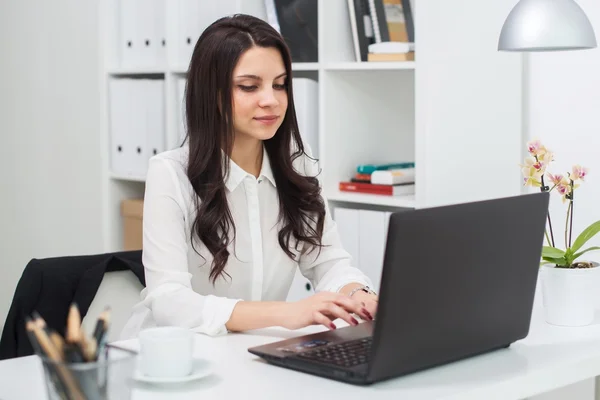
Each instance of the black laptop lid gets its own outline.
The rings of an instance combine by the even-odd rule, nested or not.
[[[548,193],[537,193],[519,196],[403,212],[393,213],[390,218],[378,314],[373,345],[374,351],[369,377],[375,379],[416,371],[508,345],[528,334],[548,207]]]

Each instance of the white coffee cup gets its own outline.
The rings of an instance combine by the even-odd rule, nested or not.
[[[171,378],[182,377],[188,375],[192,372],[193,354],[193,333],[188,329],[177,327],[157,327],[143,330],[139,333],[140,348],[139,367],[141,372],[147,376],[161,378]]]

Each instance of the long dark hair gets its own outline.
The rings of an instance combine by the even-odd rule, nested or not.
[[[189,156],[187,175],[196,194],[195,199],[196,215],[192,227],[192,236],[196,235],[214,256],[209,277],[214,284],[217,278],[226,273],[224,269],[230,254],[226,246],[234,240],[230,236],[230,228],[235,238],[235,226],[226,197],[225,178],[229,172],[229,164],[221,152],[231,156],[234,138],[232,102],[232,77],[235,66],[243,53],[254,46],[277,48],[284,61],[287,74],[286,82],[288,105],[282,124],[272,138],[264,141],[264,147],[267,152],[277,187],[279,202],[279,221],[282,227],[278,235],[279,245],[292,260],[295,256],[290,247],[290,240],[292,236],[297,240],[296,249],[304,242],[306,249],[320,248],[324,222],[325,208],[317,178],[300,174],[292,165],[293,160],[304,155],[304,148],[299,131],[293,102],[291,56],[287,46],[279,33],[263,20],[249,15],[235,15],[217,20],[204,31],[195,46],[188,71],[185,101],[187,137],[189,144]]]

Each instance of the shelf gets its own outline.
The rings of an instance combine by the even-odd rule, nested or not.
[[[187,65],[185,66],[181,66],[171,67],[169,68],[169,72],[176,74],[186,74],[187,72],[188,67]]]
[[[405,62],[333,62],[324,64],[316,62],[312,63],[293,63],[291,68],[295,71],[317,71],[322,67],[326,70],[415,70],[415,61],[407,61]],[[188,66],[176,66],[167,68],[161,67],[134,67],[130,68],[114,67],[107,69],[109,75],[149,75],[164,74],[168,72],[175,74],[186,74]]]
[[[319,63],[314,62],[310,63],[306,63],[300,62],[302,63],[292,63],[292,67],[293,71],[318,71],[319,67]],[[188,66],[178,66],[169,69],[169,72],[176,74],[186,74]]]
[[[344,192],[337,190],[326,193],[327,201],[336,201],[354,203],[397,207],[408,208],[415,208],[415,195],[395,196],[380,195],[372,194],[358,193]]]
[[[166,70],[165,68],[155,67],[137,67],[129,68],[115,67],[113,68],[108,68],[107,71],[109,75],[117,76],[130,75],[156,75],[165,74]]]
[[[327,63],[323,66],[325,70],[415,70],[415,61],[405,61],[403,62],[339,62]]]
[[[292,70],[295,71],[317,71],[319,68],[319,63],[317,62],[299,62],[295,63],[292,63]]]
[[[114,173],[110,173],[110,177],[115,180],[129,181],[134,182],[145,182],[146,178],[145,177],[137,176],[126,175]]]

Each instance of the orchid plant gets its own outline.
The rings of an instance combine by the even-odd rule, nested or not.
[[[557,247],[555,243],[552,222],[549,213],[547,217],[548,222],[545,234],[547,245],[543,246],[542,253],[543,264],[553,264],[557,267],[566,268],[589,268],[595,265],[590,262],[577,262],[578,258],[585,253],[594,250],[600,250],[599,246],[595,246],[582,249],[583,245],[600,231],[600,221],[594,222],[581,232],[572,243],[574,196],[575,190],[579,187],[588,173],[588,169],[578,165],[574,165],[571,171],[564,174],[553,174],[548,171],[548,167],[554,159],[554,154],[550,151],[538,140],[533,140],[527,143],[528,155],[521,167],[525,186],[539,187],[542,192],[555,191],[561,196],[563,203],[568,203],[566,216],[564,238],[564,249]],[[548,184],[544,181],[546,176]]]

